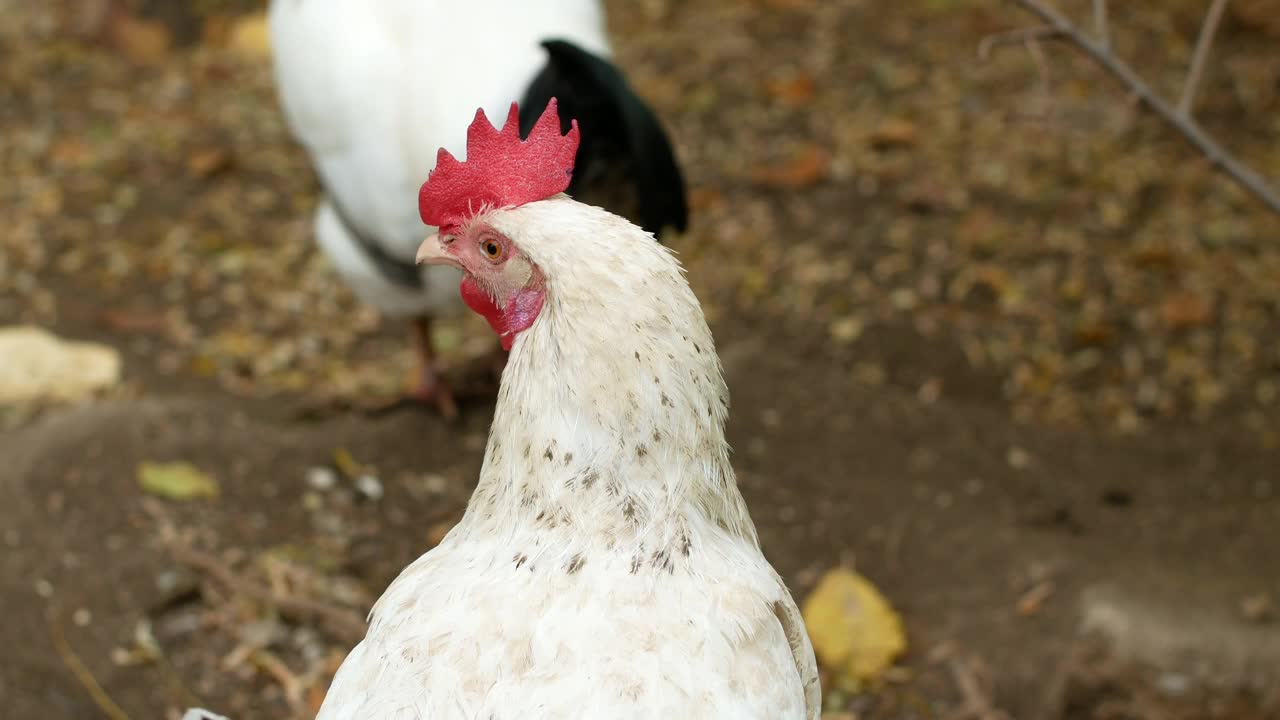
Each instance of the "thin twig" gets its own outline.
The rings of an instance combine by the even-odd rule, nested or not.
[[[1063,706],[1070,682],[1081,658],[1080,648],[1076,646],[1065,652],[1060,660],[1056,663],[1042,694],[1037,711],[1030,716],[1030,720],[1057,720],[1063,716]]]
[[[953,653],[945,659],[954,681],[963,699],[965,705],[962,716],[982,720],[1011,720],[1007,714],[995,707],[981,686],[970,664]]]
[[[305,709],[304,695],[306,686],[301,678],[297,675],[277,656],[264,650],[255,650],[250,657],[255,665],[272,677],[280,686],[288,704],[295,714],[301,715]]]
[[[111,720],[130,720],[130,716],[112,699],[89,669],[71,647],[59,622],[51,614],[47,619],[55,650],[62,661],[73,674],[88,693],[97,707]]]
[[[1207,13],[1201,27],[1185,84],[1177,108],[1179,114],[1185,117],[1191,117],[1194,102],[1218,27],[1227,4],[1227,0],[1214,0]]]
[[[1097,41],[1102,48],[1110,50],[1110,39],[1108,15],[1108,7],[1107,0],[1093,0],[1094,31]]]
[[[1056,29],[1048,25],[1040,25],[1032,27],[1024,28],[987,35],[979,41],[977,52],[978,58],[983,61],[987,60],[992,50],[1005,45],[1022,44],[1032,41],[1046,39],[1051,39],[1060,35]]]
[[[231,591],[274,606],[284,614],[318,619],[327,623],[332,631],[345,641],[357,642],[363,639],[367,629],[365,621],[353,611],[306,599],[279,595],[250,581],[240,577],[215,557],[175,543],[170,546],[170,551],[178,561],[206,574]]]
[[[1280,198],[1263,177],[1243,164],[1198,126],[1192,119],[1181,114],[1169,103],[1153,92],[1134,70],[1104,47],[1093,41],[1068,19],[1053,8],[1038,0],[1014,0],[1052,27],[1062,36],[1077,46],[1108,72],[1122,82],[1138,99],[1149,107],[1162,119],[1177,130],[1206,157],[1211,164],[1218,167],[1276,213],[1280,213]]]
[[[1051,80],[1049,72],[1049,65],[1044,53],[1039,43],[1034,40],[1027,40],[1025,44],[1028,54],[1032,59],[1037,68],[1042,94],[1047,100],[1052,90]]]

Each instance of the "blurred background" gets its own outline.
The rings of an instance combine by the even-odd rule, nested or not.
[[[733,396],[729,433],[740,481],[768,555],[803,604],[823,660],[830,718],[1280,718],[1280,220],[1076,49],[1057,39],[980,44],[1038,22],[1016,3],[993,0],[607,0],[617,64],[670,132],[690,190],[691,228],[666,240],[679,252],[711,322]],[[397,388],[414,361],[402,329],[355,299],[314,246],[310,222],[320,186],[279,115],[261,0],[0,0],[0,601],[8,618],[0,627],[0,696],[11,717],[161,718],[197,703],[238,718],[311,717],[371,602],[406,563],[437,542],[461,515],[479,467],[493,403],[466,403],[457,426],[416,410],[373,416],[351,409],[362,396]],[[1280,2],[1233,0],[1226,7],[1193,112],[1203,128],[1264,177],[1280,178]],[[1111,3],[1111,46],[1163,97],[1177,99],[1209,0]],[[478,318],[455,317],[436,330],[440,350],[454,363],[485,353],[493,340]],[[1058,0],[1057,7],[1090,31],[1090,2]]]

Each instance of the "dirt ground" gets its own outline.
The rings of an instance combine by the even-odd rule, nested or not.
[[[882,590],[906,621],[910,650],[884,682],[860,693],[830,693],[829,709],[843,718],[1280,718],[1280,469],[1280,223],[1064,46],[1011,46],[978,60],[981,39],[1032,22],[1008,3],[932,0],[886,6],[866,0],[712,1],[609,3],[620,64],[672,129],[694,198],[694,228],[672,239],[709,314],[734,398],[729,433],[741,484],[769,556],[801,598],[829,567],[851,563]],[[8,620],[1,626],[0,697],[8,717],[166,717],[193,703],[239,718],[309,717],[370,602],[403,565],[430,547],[462,512],[478,469],[492,403],[467,403],[457,427],[415,410],[372,416],[349,410],[349,400],[398,384],[409,361],[405,329],[379,320],[338,285],[309,239],[315,179],[282,125],[250,17],[258,2],[142,3],[137,15],[0,1],[0,172],[0,326],[27,322],[121,350],[125,384],[97,400],[62,407],[0,407],[0,597]],[[1280,7],[1234,2],[1197,111],[1203,123],[1266,176],[1280,177]],[[1114,8],[1115,46],[1168,94],[1176,94],[1202,8],[1179,2]],[[187,461],[219,482],[217,498],[176,503],[139,490],[139,464]],[[455,318],[438,338],[458,364],[492,342],[472,318]]]

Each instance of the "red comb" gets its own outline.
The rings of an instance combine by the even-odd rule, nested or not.
[[[504,126],[500,131],[493,127],[482,109],[478,110],[467,134],[466,161],[461,163],[443,148],[439,149],[436,166],[420,189],[419,206],[421,218],[425,224],[445,228],[458,225],[485,207],[512,207],[547,198],[565,190],[569,186],[579,141],[579,132],[576,120],[572,122],[570,131],[562,137],[556,100],[552,98],[525,141],[519,139],[518,105],[513,102]]]

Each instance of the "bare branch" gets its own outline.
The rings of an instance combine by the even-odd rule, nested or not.
[[[1207,13],[1199,34],[1189,70],[1177,108],[1178,112],[1185,117],[1191,117],[1193,104],[1218,27],[1227,4],[1227,0],[1214,0]]]
[[[945,660],[964,703],[959,717],[977,720],[1012,720],[1008,714],[994,706],[987,692],[985,692],[975,670],[976,661],[967,661],[953,653]]]
[[[1215,140],[1201,129],[1192,119],[1180,113],[1168,102],[1153,92],[1148,84],[1142,80],[1132,68],[1099,43],[1092,40],[1065,16],[1041,0],[1014,0],[1020,5],[1037,16],[1064,38],[1081,49],[1093,60],[1127,87],[1137,99],[1149,107],[1163,120],[1176,129],[1213,164],[1254,195],[1272,211],[1280,214],[1280,198],[1263,177],[1240,162]]]
[[[364,619],[355,612],[325,603],[303,598],[283,596],[240,576],[215,557],[177,543],[170,543],[169,550],[172,556],[180,562],[207,575],[233,593],[274,606],[283,614],[317,619],[326,624],[335,635],[345,641],[356,642],[364,638],[366,627]]]
[[[1100,46],[1105,49],[1110,49],[1110,40],[1108,16],[1108,7],[1107,0],[1094,0],[1093,5],[1094,27],[1095,35]]]
[[[1039,74],[1042,94],[1047,98],[1051,93],[1051,82],[1049,72],[1049,65],[1044,53],[1041,48],[1040,44],[1034,40],[1029,40],[1024,43],[1029,54],[1036,66]]]
[[[1050,25],[1040,25],[1032,27],[997,33],[985,36],[979,41],[977,52],[979,59],[983,61],[987,60],[992,50],[1002,46],[1014,44],[1024,44],[1044,39],[1048,39],[1060,36],[1059,32]]]
[[[47,619],[55,650],[61,660],[89,694],[94,703],[105,716],[111,720],[130,720],[130,716],[113,700],[90,670],[72,648],[66,637],[61,624],[50,613]]]

